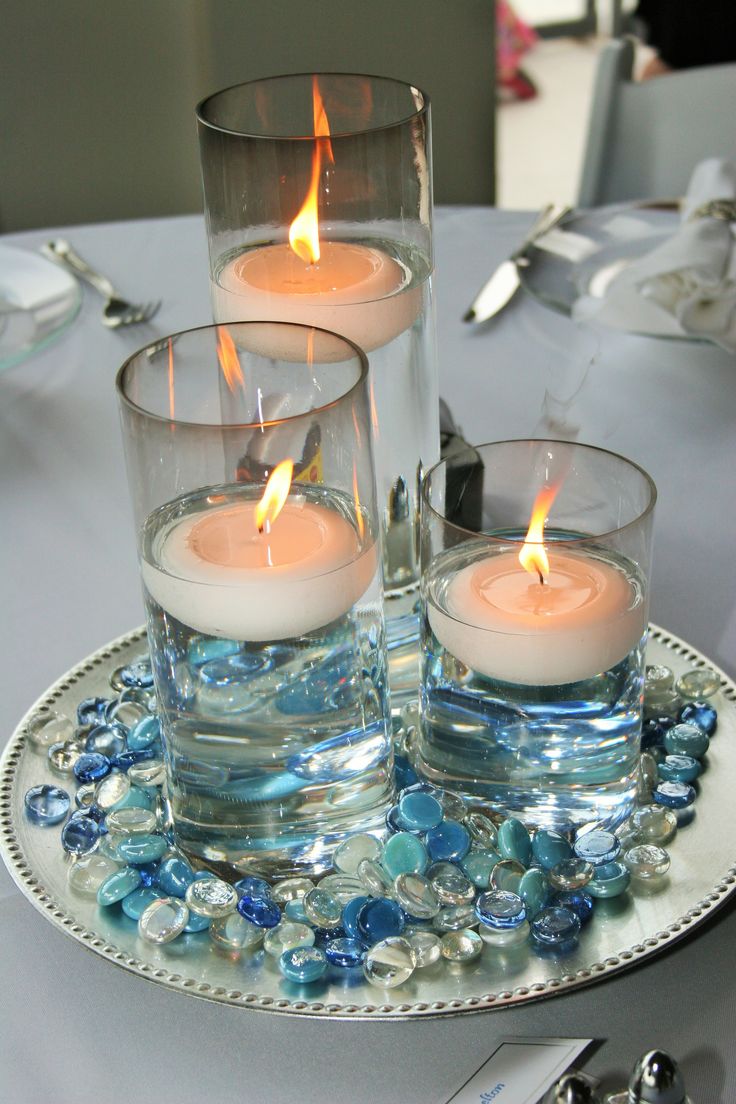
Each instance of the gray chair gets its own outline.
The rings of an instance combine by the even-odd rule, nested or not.
[[[683,70],[641,83],[633,82],[634,39],[623,39],[610,42],[600,54],[577,205],[587,207],[640,198],[674,198],[684,194],[694,166],[708,155],[736,159],[736,63]]]

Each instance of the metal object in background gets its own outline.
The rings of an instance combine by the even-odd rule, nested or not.
[[[101,322],[109,328],[114,328],[148,321],[156,314],[161,304],[160,300],[139,304],[131,303],[124,299],[107,278],[95,270],[77,254],[65,239],[55,239],[41,246],[41,252],[50,259],[61,265],[90,284],[106,301]]]

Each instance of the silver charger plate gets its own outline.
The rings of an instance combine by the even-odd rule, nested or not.
[[[564,993],[631,968],[698,929],[736,890],[736,803],[731,799],[736,783],[736,685],[720,670],[721,688],[713,702],[719,710],[718,729],[712,741],[692,822],[679,830],[669,849],[672,860],[670,874],[657,892],[636,887],[621,898],[597,901],[594,921],[583,930],[577,951],[563,957],[539,958],[526,947],[506,953],[486,947],[481,958],[465,966],[442,964],[420,970],[402,987],[380,991],[352,971],[329,973],[325,981],[302,987],[284,981],[273,959],[261,952],[234,959],[220,952],[204,933],[182,937],[160,948],[139,939],[136,925],[116,907],[104,909],[68,890],[68,864],[59,842],[60,826],[44,828],[31,823],[24,814],[23,797],[31,786],[46,782],[64,785],[26,738],[28,721],[39,712],[53,710],[73,716],[82,697],[109,694],[109,674],[145,649],[145,632],[140,629],[109,644],[69,671],[38,700],[14,732],[0,762],[0,851],[15,882],[36,909],[57,928],[109,962],[170,989],[230,1005],[291,1014],[344,1019],[391,1019],[489,1010]],[[713,664],[687,644],[652,625],[647,654],[648,663],[665,663],[677,673]]]

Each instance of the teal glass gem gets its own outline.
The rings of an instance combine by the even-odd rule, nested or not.
[[[429,864],[429,858],[427,850],[421,840],[407,832],[399,832],[389,838],[385,845],[381,861],[382,865],[392,882],[400,873],[418,873],[423,874]],[[371,862],[365,859],[359,866],[362,872],[364,862]]]
[[[550,887],[544,873],[539,868],[534,868],[525,872],[519,881],[518,894],[526,908],[527,916],[534,917],[548,903],[550,896]]]
[[[572,847],[565,837],[554,831],[543,829],[538,829],[534,836],[532,843],[532,851],[534,860],[545,869],[551,869],[572,856]]]
[[[663,781],[676,781],[689,783],[694,781],[702,771],[702,767],[699,761],[692,756],[675,754],[666,756],[663,762],[659,763],[657,768],[659,776]]]
[[[485,889],[489,887],[491,875],[494,867],[500,861],[500,857],[495,850],[470,850],[459,865],[467,877],[476,887]]]
[[[631,878],[630,872],[623,863],[615,861],[596,867],[594,878],[586,885],[586,892],[593,897],[606,898],[618,896],[625,892],[629,885]]]
[[[532,843],[530,835],[523,823],[514,817],[505,819],[497,830],[497,837],[498,851],[504,859],[516,859],[526,867],[530,864],[532,857]]]
[[[159,718],[155,716],[145,716],[132,728],[127,737],[127,745],[129,750],[136,751],[147,749],[160,739],[161,731]]]
[[[295,898],[286,902],[284,906],[284,916],[293,921],[307,924],[310,922],[306,914],[304,907],[304,898]]]
[[[681,754],[700,759],[707,753],[709,746],[709,737],[698,725],[684,722],[673,726],[664,734],[664,747],[669,754]]]
[[[324,976],[328,967],[328,963],[325,953],[319,948],[312,946],[301,946],[284,951],[279,960],[279,967],[282,974],[288,981],[302,984],[315,982]]]
[[[181,855],[169,855],[161,861],[157,876],[157,886],[168,896],[184,898],[188,887],[194,880],[194,871],[188,862]]]
[[[168,848],[166,840],[160,835],[151,834],[147,835],[133,834],[124,837],[116,842],[117,855],[127,863],[137,865],[156,861],[162,858]]]
[[[470,849],[471,838],[467,829],[458,821],[451,819],[445,819],[439,824],[426,832],[426,847],[433,862],[440,861],[458,862],[463,859]]]
[[[430,794],[422,792],[410,792],[404,794],[400,799],[398,805],[398,813],[401,821],[408,830],[415,830],[426,831],[439,825],[443,818],[443,811],[442,806],[436,798]]]
[[[190,909],[188,920],[183,930],[184,934],[192,934],[208,930],[211,925],[212,921],[211,917],[194,913]]]
[[[163,898],[164,894],[153,886],[141,886],[126,895],[122,900],[121,907],[126,916],[135,921],[138,921],[146,907],[154,900]]]
[[[102,882],[97,891],[97,902],[102,906],[109,906],[121,900],[141,886],[141,874],[137,868],[130,866],[126,866],[112,874]]]

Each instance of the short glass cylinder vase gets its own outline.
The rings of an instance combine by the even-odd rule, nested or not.
[[[588,825],[615,826],[630,813],[635,800],[641,727],[653,507],[657,496],[653,482],[641,468],[612,452],[568,442],[521,440],[483,445],[435,466],[423,486],[422,517],[423,612],[420,728],[415,745],[417,771],[426,779],[463,794],[473,804],[539,826],[565,832]]]
[[[168,800],[176,843],[186,854],[226,876],[250,870],[274,876],[325,870],[335,846],[354,831],[380,831],[393,794],[378,517],[372,459],[368,365],[362,352],[338,336],[308,327],[274,323],[210,326],[174,335],[138,352],[123,365],[117,378],[129,485],[133,501],[155,686],[162,720]],[[314,359],[314,350],[330,351],[329,357]]]
[[[270,319],[314,325],[342,334],[367,352],[369,358],[371,415],[376,439],[376,479],[382,531],[387,624],[393,697],[416,695],[418,620],[418,532],[419,484],[422,473],[439,460],[438,384],[432,295],[432,207],[429,99],[408,84],[384,78],[330,73],[265,78],[221,91],[204,100],[197,109],[214,319],[221,322]]]

